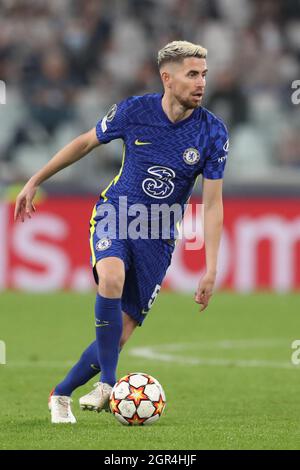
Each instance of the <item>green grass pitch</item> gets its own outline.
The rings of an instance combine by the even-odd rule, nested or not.
[[[141,371],[151,374],[161,382],[167,395],[167,408],[159,422],[149,427],[122,427],[111,414],[83,412],[79,409],[78,398],[91,389],[94,380],[74,393],[73,411],[79,422],[75,425],[51,425],[47,408],[47,399],[50,389],[63,378],[69,367],[79,356],[87,344],[93,340],[93,310],[94,294],[57,293],[49,295],[36,295],[16,293],[2,293],[0,297],[0,340],[5,341],[7,350],[7,365],[0,365],[0,449],[103,449],[107,450],[160,449],[300,449],[300,367],[291,364],[292,342],[300,337],[300,300],[297,294],[276,295],[272,294],[239,295],[230,293],[215,293],[208,310],[200,314],[192,296],[162,292],[143,327],[138,329],[120,356],[118,377],[130,372]]]

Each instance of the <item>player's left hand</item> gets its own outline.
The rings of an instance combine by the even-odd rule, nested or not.
[[[208,305],[210,299],[213,293],[213,289],[215,282],[215,275],[210,274],[206,273],[200,281],[194,298],[195,302],[201,305],[200,311],[202,311],[206,309]]]

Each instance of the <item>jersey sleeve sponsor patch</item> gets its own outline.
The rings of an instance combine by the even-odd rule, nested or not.
[[[126,118],[126,113],[127,107],[126,100],[125,100],[118,104],[114,104],[109,110],[105,116],[97,123],[96,127],[96,131],[98,139],[100,143],[107,143],[114,139],[123,138],[126,130],[127,121]]]
[[[223,123],[219,122],[213,126],[211,139],[212,141],[209,152],[208,156],[206,159],[203,170],[203,176],[208,179],[219,179],[223,178],[226,163],[228,154],[229,146],[229,141],[227,129]]]

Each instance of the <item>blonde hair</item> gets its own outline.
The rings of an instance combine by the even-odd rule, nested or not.
[[[170,62],[181,62],[187,57],[191,57],[206,58],[207,54],[207,49],[206,49],[200,45],[197,45],[187,41],[174,41],[169,43],[160,50],[159,50],[157,59],[158,63],[158,67],[161,68],[165,63]]]

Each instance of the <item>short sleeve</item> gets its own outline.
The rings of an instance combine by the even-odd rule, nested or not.
[[[126,130],[127,122],[127,99],[118,104],[114,104],[110,109],[106,115],[96,124],[96,132],[99,142],[104,144],[109,142],[115,139],[124,138]]]
[[[224,174],[225,167],[228,154],[229,145],[229,141],[228,132],[225,125],[220,121],[215,124],[213,124],[212,129],[211,137],[212,143],[209,150],[208,156],[205,161],[203,171],[203,176],[208,179],[222,179]]]

